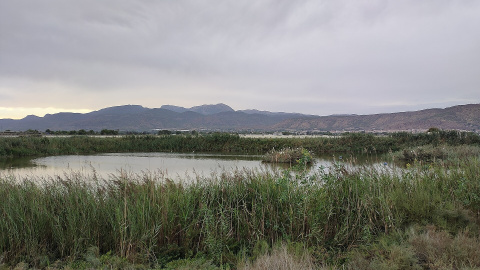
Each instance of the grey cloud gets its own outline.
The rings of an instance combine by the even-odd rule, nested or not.
[[[154,106],[175,102],[179,105],[192,106],[201,103],[224,102],[242,110],[254,105],[259,109],[279,109],[321,114],[336,113],[343,107],[345,113],[406,108],[456,102],[480,102],[477,92],[480,81],[480,38],[478,34],[480,4],[476,1],[451,0],[403,1],[364,0],[356,1],[281,1],[267,0],[250,2],[240,1],[153,1],[111,0],[105,1],[17,0],[0,2],[0,95],[14,95],[5,91],[25,92],[35,96],[36,92],[53,91],[57,99],[43,101],[35,107],[50,106],[66,107],[62,103],[67,95],[78,94],[76,102],[98,107],[131,103]],[[53,90],[47,90],[52,84],[59,86]],[[29,84],[17,83],[25,79]]]

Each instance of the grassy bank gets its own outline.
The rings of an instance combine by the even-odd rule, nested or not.
[[[116,152],[211,152],[237,153],[264,154],[273,149],[304,148],[315,154],[332,153],[349,153],[380,154],[412,147],[427,145],[480,145],[480,135],[473,133],[450,131],[436,131],[438,132],[416,134],[408,133],[394,133],[383,136],[375,136],[371,134],[353,133],[345,134],[337,137],[303,138],[244,138],[234,134],[218,133],[193,136],[189,135],[136,136],[112,137],[95,137],[83,136],[61,137],[24,137],[12,138],[0,137],[0,157],[17,157],[47,155],[85,154]]]
[[[439,262],[457,267],[478,267],[480,198],[480,162],[478,158],[468,158],[451,167],[434,163],[429,165],[413,164],[407,169],[394,171],[369,167],[352,168],[346,163],[338,163],[327,171],[321,171],[313,176],[244,171],[228,172],[187,185],[172,182],[158,174],[129,175],[121,174],[106,181],[75,174],[38,183],[38,179],[14,179],[3,176],[0,181],[0,265],[12,266],[22,263],[37,267],[52,265],[84,268],[114,265],[136,265],[140,267],[174,269],[176,265],[200,265],[198,269],[212,267],[255,267],[256,262],[285,251],[293,262],[308,253],[307,258],[299,261],[319,268],[323,266],[360,268],[366,269],[395,264],[421,269]],[[446,250],[446,245],[454,246],[459,250]],[[449,256],[440,257],[448,251]]]

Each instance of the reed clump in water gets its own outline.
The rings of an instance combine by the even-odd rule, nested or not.
[[[263,162],[276,163],[288,163],[292,165],[299,164],[310,164],[314,162],[314,158],[311,152],[306,149],[302,147],[296,148],[285,148],[278,150],[273,149],[263,156]]]

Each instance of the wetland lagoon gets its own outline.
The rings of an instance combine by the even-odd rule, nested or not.
[[[196,136],[132,136],[113,138],[70,137],[62,138],[0,138],[0,268],[105,269],[133,268],[138,269],[441,269],[461,268],[475,269],[480,267],[480,139],[478,134],[453,131],[440,131],[433,133],[397,133],[379,136],[368,134],[346,134],[333,138],[245,138],[229,134],[207,134]],[[262,156],[271,150],[302,147],[315,155],[314,165],[262,163]]]
[[[124,172],[130,174],[139,174],[153,172],[158,172],[173,180],[181,180],[185,178],[205,177],[217,172],[227,171],[231,171],[244,168],[249,169],[262,169],[261,156],[249,155],[238,155],[206,154],[182,153],[140,152],[138,153],[112,153],[88,155],[73,155],[41,157],[32,159],[28,158],[19,160],[13,159],[6,161],[0,171],[5,174],[13,175],[19,178],[27,177],[32,175],[44,177],[55,176],[78,172],[90,175],[95,174],[98,178],[108,179],[110,175],[114,175]]]
[[[111,153],[87,155],[65,155],[31,158],[27,157],[19,158],[12,158],[0,160],[0,175],[15,177],[16,179],[33,178],[45,179],[67,175],[78,174],[107,180],[119,174],[124,173],[131,175],[138,175],[155,173],[173,181],[187,183],[197,179],[207,178],[218,174],[243,170],[262,172],[271,172],[291,169],[296,163],[269,163],[263,162],[263,155],[228,154],[214,153],[183,153],[140,152],[136,153]],[[378,157],[374,157],[363,155],[352,156],[334,155],[325,155],[315,158],[313,164],[305,168],[310,173],[314,173],[320,170],[327,170],[336,163],[345,162],[358,165],[369,165],[377,167],[385,165],[385,161],[381,161]]]

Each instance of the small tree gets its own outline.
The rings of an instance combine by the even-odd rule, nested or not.
[[[436,133],[440,132],[440,129],[436,127],[430,127],[427,131],[427,133]]]
[[[104,129],[102,129],[100,133],[102,135],[118,135],[118,131],[114,130]]]
[[[159,130],[157,134],[160,135],[170,135],[173,133],[171,131],[167,130]]]

